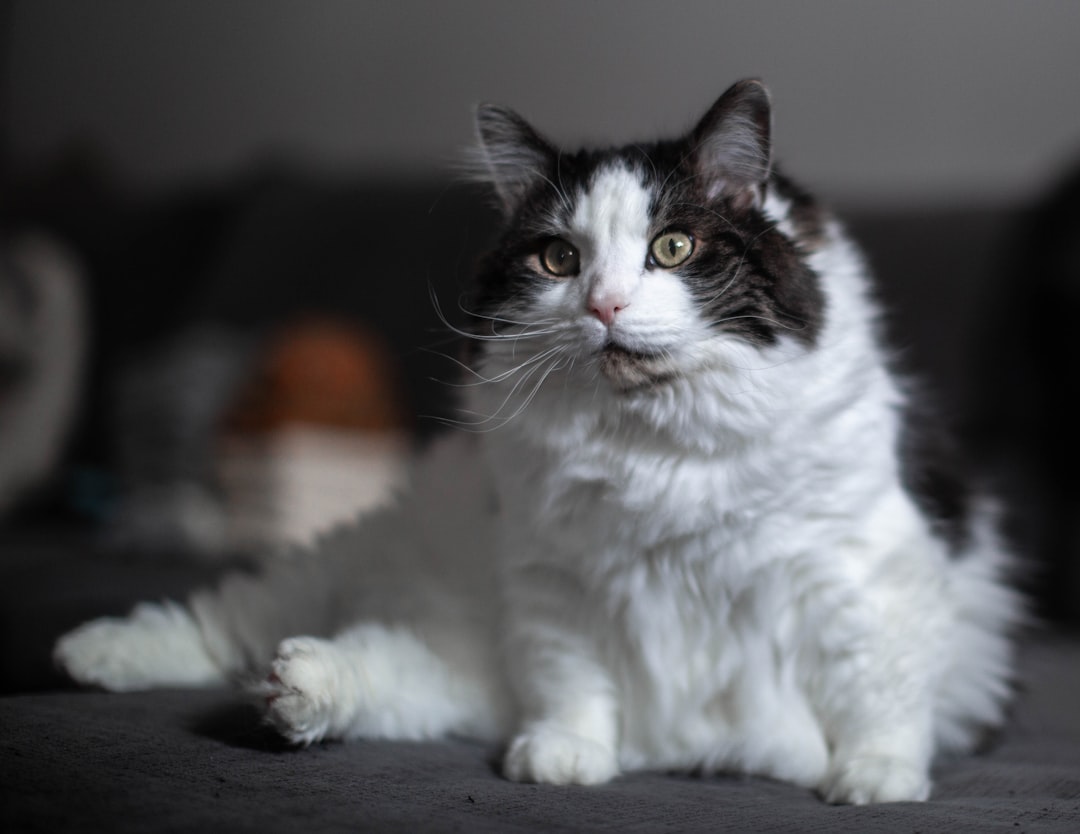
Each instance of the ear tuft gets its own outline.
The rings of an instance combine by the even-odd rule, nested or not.
[[[771,171],[771,101],[767,87],[760,80],[749,79],[736,82],[716,102],[691,133],[692,161],[698,174],[706,184],[707,195],[711,199],[727,195],[748,204],[758,204],[763,197],[764,187]]]
[[[556,158],[557,153],[553,146],[514,111],[497,105],[482,104],[476,110],[476,126],[484,177],[493,186],[505,212],[510,215],[534,187],[547,178]]]

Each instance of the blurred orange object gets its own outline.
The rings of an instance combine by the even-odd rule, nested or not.
[[[226,434],[244,434],[274,432],[290,425],[303,424],[371,432],[408,430],[410,422],[403,407],[395,366],[381,340],[362,329],[329,319],[310,318],[285,327],[270,342],[262,360],[256,364],[255,378],[242,391],[237,401],[226,417],[224,428]]]

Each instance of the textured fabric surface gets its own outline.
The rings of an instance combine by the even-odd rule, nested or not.
[[[1043,636],[1024,648],[1023,690],[1013,722],[988,753],[942,764],[931,801],[859,808],[826,806],[808,791],[760,779],[636,773],[601,787],[575,788],[512,784],[497,775],[497,750],[465,742],[425,744],[374,742],[317,745],[301,751],[288,748],[260,723],[257,709],[229,691],[169,691],[123,695],[73,691],[0,698],[0,829],[7,831],[337,831],[733,831],[1080,832],[1080,641]]]

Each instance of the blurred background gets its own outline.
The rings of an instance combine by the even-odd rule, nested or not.
[[[978,461],[1009,498],[1011,526],[1038,570],[1032,574],[1047,613],[1075,617],[1080,591],[1075,392],[1079,360],[1072,333],[1080,301],[1080,105],[1080,4],[1066,0],[953,0],[949,2],[546,0],[542,3],[333,0],[1,0],[0,17],[0,521],[8,532],[70,529],[111,550],[210,556],[310,542],[321,530],[379,502],[402,475],[402,456],[448,413],[453,344],[444,338],[437,309],[456,322],[459,290],[494,227],[484,196],[455,181],[453,168],[472,139],[472,108],[482,100],[508,103],[561,144],[647,139],[684,130],[737,78],[761,76],[773,89],[775,155],[790,172],[848,219],[881,279],[904,364],[925,376]]]
[[[563,143],[649,137],[684,129],[732,80],[752,74],[766,79],[775,95],[777,154],[812,187],[834,199],[863,204],[1003,202],[1034,198],[1076,151],[1080,114],[1076,101],[1080,7],[1066,0],[958,0],[912,3],[758,0],[747,2],[609,0],[506,3],[493,0],[371,2],[367,0],[196,0],[180,3],[158,0],[19,0],[5,3],[5,142],[10,166],[41,165],[75,144],[102,155],[128,183],[151,188],[235,175],[260,160],[290,158],[339,173],[417,178],[440,175],[472,137],[471,108],[483,99],[510,104]]]

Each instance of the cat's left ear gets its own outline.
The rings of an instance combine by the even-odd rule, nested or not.
[[[493,185],[505,213],[511,215],[523,199],[538,185],[548,180],[557,158],[557,150],[514,111],[493,104],[482,104],[476,110],[476,126],[485,178]]]
[[[707,196],[711,199],[725,196],[746,207],[759,205],[764,198],[765,186],[771,170],[771,103],[768,89],[760,80],[751,79],[737,82],[720,97],[691,133],[691,160],[699,177],[705,184]]]

